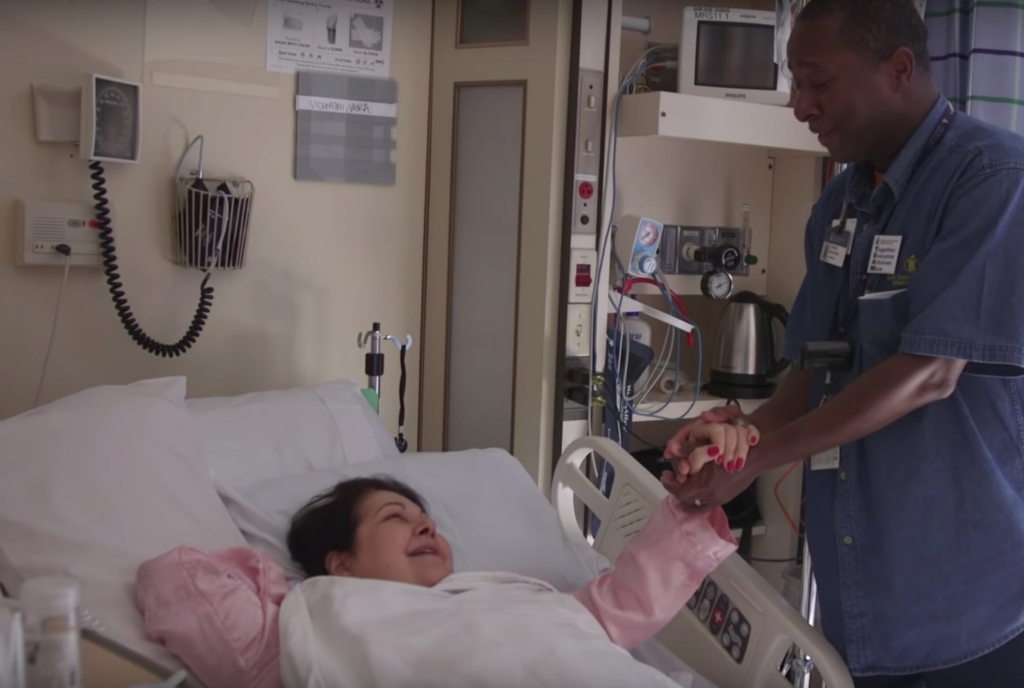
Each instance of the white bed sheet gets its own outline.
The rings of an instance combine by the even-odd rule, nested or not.
[[[288,688],[325,688],[342,685],[351,688],[443,688],[466,685],[481,688],[562,688],[569,685],[609,688],[632,686],[639,688],[705,688],[690,671],[674,666],[668,672],[650,666],[611,644],[601,625],[577,600],[536,579],[504,573],[456,573],[430,589],[375,580],[320,577],[303,582],[286,597],[281,612],[281,664],[283,681]]]

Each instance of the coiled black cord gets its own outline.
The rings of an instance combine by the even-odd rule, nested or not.
[[[154,355],[173,358],[184,354],[197,341],[208,318],[212,305],[214,289],[208,285],[210,274],[208,270],[202,281],[200,299],[189,328],[179,341],[173,344],[167,344],[154,340],[138,324],[128,304],[119,276],[111,224],[104,169],[100,161],[94,161],[90,165],[94,201],[99,230],[101,250],[106,281],[119,318],[129,335],[141,348]]]

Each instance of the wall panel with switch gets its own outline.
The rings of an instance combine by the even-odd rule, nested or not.
[[[577,115],[577,126],[575,168],[575,186],[572,233],[596,235],[599,198],[597,187],[600,170],[601,132],[604,83],[604,73],[592,70],[580,70],[579,81],[579,107]]]
[[[589,249],[572,249],[570,256],[569,284],[570,303],[584,303],[588,304],[592,301],[594,285],[594,281],[596,277],[597,251]]]

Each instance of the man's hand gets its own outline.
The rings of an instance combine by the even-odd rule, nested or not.
[[[661,477],[661,482],[674,497],[679,500],[686,511],[700,513],[705,513],[729,502],[750,486],[759,474],[754,471],[741,471],[730,473],[717,465],[709,465],[695,475],[690,476],[682,483],[678,481],[671,471],[664,472]]]

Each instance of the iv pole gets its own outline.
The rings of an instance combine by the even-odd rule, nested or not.
[[[406,366],[406,353],[412,346],[413,341],[412,336],[407,334],[404,342],[392,335],[381,335],[380,323],[374,322],[371,330],[364,333],[359,333],[357,337],[357,344],[361,349],[370,344],[370,351],[366,354],[365,371],[368,387],[372,389],[376,395],[379,415],[379,410],[381,394],[381,379],[384,373],[384,358],[381,342],[385,340],[390,341],[398,348],[400,355],[400,363],[401,369],[399,387],[399,429],[395,441],[400,453],[404,453],[409,447],[404,435],[405,413]]]

